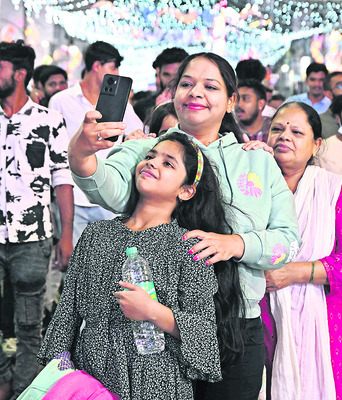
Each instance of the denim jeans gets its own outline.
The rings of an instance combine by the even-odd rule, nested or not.
[[[35,377],[37,373],[38,365],[36,358],[37,353],[41,345],[41,333],[43,313],[43,302],[45,289],[46,277],[52,245],[52,238],[47,240],[23,243],[12,243],[0,244],[0,276],[7,275],[12,286],[14,298],[14,323],[15,335],[17,339],[17,347],[15,364],[15,368],[13,374],[13,390],[15,394],[20,393],[28,386]],[[10,367],[1,347],[0,349],[0,382],[7,382],[10,378]]]
[[[243,356],[232,366],[228,365],[222,368],[223,381],[212,383],[201,381],[196,381],[195,386],[195,400],[257,400],[261,388],[265,354],[265,350],[262,326],[260,316],[259,318],[249,319],[246,320],[246,331],[245,350]]]

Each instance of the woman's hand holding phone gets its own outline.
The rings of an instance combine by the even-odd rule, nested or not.
[[[86,112],[84,121],[75,135],[70,139],[68,154],[70,166],[73,172],[78,176],[85,177],[92,175],[96,171],[97,163],[95,153],[100,150],[112,147],[114,143],[104,139],[115,136],[124,135],[127,124],[123,122],[97,122],[97,120],[101,118],[101,113],[96,110]]]
[[[103,79],[96,107],[96,110],[87,112],[83,123],[77,132],[70,141],[68,153],[70,167],[75,174],[82,177],[86,177],[91,175],[96,171],[97,165],[95,154],[98,150],[110,148],[120,135],[124,135],[127,124],[122,122],[127,104],[132,82],[132,78],[106,74]]]

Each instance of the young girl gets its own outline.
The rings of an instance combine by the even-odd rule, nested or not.
[[[149,114],[146,119],[144,129],[146,133],[144,133],[140,128],[132,132],[125,137],[125,141],[132,140],[138,140],[159,137],[165,133],[166,133],[169,128],[175,127],[178,121],[176,112],[174,106],[173,101],[167,101],[169,102],[162,103],[155,107]]]
[[[185,240],[196,237],[201,240],[189,250],[196,261],[209,257],[207,264],[234,258],[239,261],[239,272],[246,308],[245,319],[241,313],[241,325],[236,324],[235,329],[239,331],[240,326],[245,326],[244,350],[235,347],[230,340],[229,307],[218,307],[217,314],[223,381],[198,385],[197,398],[224,400],[230,399],[253,400],[257,399],[261,387],[264,362],[264,346],[259,303],[265,292],[264,270],[279,268],[291,261],[297,251],[300,240],[292,194],[286,184],[272,156],[261,150],[246,153],[238,142],[242,142],[240,132],[232,113],[238,95],[234,71],[227,61],[214,53],[200,53],[189,56],[180,66],[175,82],[174,103],[180,125],[168,131],[187,134],[208,158],[216,162],[221,191],[226,202],[225,208],[228,213],[231,209],[226,205],[230,203],[234,211],[233,230],[219,234],[208,228],[196,229],[185,234]],[[132,182],[131,175],[136,165],[143,158],[156,139],[142,140],[132,140],[114,148],[111,156],[104,163],[96,157],[95,152],[113,145],[102,139],[122,133],[126,125],[119,123],[95,123],[100,114],[94,111],[87,114],[81,129],[71,140],[69,148],[69,159],[75,181],[93,202],[120,212],[126,205]],[[227,280],[218,276],[222,297],[229,298],[231,291],[226,286]],[[233,365],[234,354],[240,355]]]
[[[218,182],[208,160],[197,147],[184,134],[163,135],[158,143],[136,167],[135,182],[138,199],[133,206],[128,207],[125,218],[96,222],[86,228],[75,249],[68,271],[64,289],[55,314],[48,328],[38,359],[43,363],[65,350],[70,351],[76,368],[84,370],[97,379],[112,392],[120,395],[123,400],[181,399],[188,400],[193,398],[191,379],[220,380],[221,376],[213,297],[217,290],[217,284],[213,268],[194,261],[189,253],[189,244],[181,239],[188,230],[194,227],[222,232],[230,228],[225,222],[225,214],[219,193]],[[126,248],[137,246],[140,255],[149,261],[159,302],[154,301],[141,287],[121,281]],[[132,332],[130,320],[149,320],[165,332],[165,351],[147,356],[138,355]],[[229,301],[238,311],[242,300],[236,263],[218,263],[216,269],[225,271],[231,293]],[[238,313],[229,313],[232,327],[238,323]],[[232,343],[241,343],[240,338],[231,335]],[[226,304],[226,299],[216,295],[221,304]],[[83,320],[86,326],[81,330]]]
[[[178,120],[173,101],[167,101],[169,102],[162,103],[155,107],[155,109],[151,112],[149,116],[146,124],[150,133],[155,133],[157,137],[158,137],[167,132],[168,129],[175,126],[177,124]]]

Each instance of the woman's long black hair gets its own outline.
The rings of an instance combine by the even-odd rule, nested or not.
[[[213,266],[218,280],[218,291],[214,297],[218,332],[217,330],[222,365],[235,362],[238,356],[243,352],[244,330],[245,304],[240,282],[237,262],[232,260],[218,262]],[[232,234],[233,214],[226,203],[226,214],[217,176],[207,157],[202,152],[204,160],[203,174],[196,188],[196,194],[188,201],[178,201],[171,217],[176,220],[180,226],[190,230],[198,229],[208,232],[223,234]],[[182,185],[193,185],[198,167],[198,155],[188,136],[177,131],[160,136],[158,143],[168,140],[181,144],[183,151],[183,159],[186,170],[186,178]],[[131,213],[136,207],[131,203]]]

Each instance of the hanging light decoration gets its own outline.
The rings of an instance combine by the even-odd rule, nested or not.
[[[15,7],[19,7],[20,3],[24,3],[27,14],[38,16],[44,7],[47,22],[61,25],[69,36],[92,42],[102,40],[112,43],[120,50],[132,49],[139,50],[152,47],[161,48],[176,46],[183,47],[191,53],[197,51],[214,51],[233,61],[248,57],[262,58],[265,64],[273,65],[289,50],[292,41],[337,30],[341,32],[342,20],[342,7],[339,1],[335,2],[331,1],[257,0],[247,4],[239,0],[222,1],[204,0],[145,0],[141,1],[127,0],[100,1],[90,0],[12,0]]]

